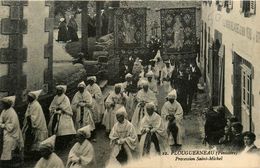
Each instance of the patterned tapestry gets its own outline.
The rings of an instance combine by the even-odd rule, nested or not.
[[[118,8],[116,9],[115,10],[114,20],[115,48],[116,54],[120,54],[118,55],[124,54],[128,55],[137,54],[137,55],[142,53],[143,54],[147,51],[145,50],[146,46],[146,8]]]
[[[168,59],[169,57],[171,58],[176,56],[179,57],[188,57],[193,55],[196,51],[196,42],[197,44],[196,37],[196,9],[194,8],[177,8],[175,9],[161,9],[160,11],[161,19],[162,45],[163,46],[162,53],[163,57]]]

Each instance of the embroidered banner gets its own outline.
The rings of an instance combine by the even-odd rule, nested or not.
[[[114,22],[115,48],[116,54],[130,54],[128,55],[137,54],[143,54],[145,53],[146,43],[146,8],[117,8],[116,10],[115,8]]]
[[[162,49],[162,54],[164,58],[165,59],[182,56],[187,57],[190,53],[190,55],[194,55],[196,52],[196,47],[197,43],[196,38],[196,9],[194,8],[176,8],[174,9],[161,9],[160,12],[161,19]]]

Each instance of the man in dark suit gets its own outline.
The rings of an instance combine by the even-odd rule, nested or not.
[[[233,152],[237,152],[238,153],[242,151],[244,147],[244,140],[242,132],[243,130],[243,125],[241,123],[237,122],[235,123],[233,123],[231,127],[233,135],[234,136],[232,141],[231,142],[230,150]]]
[[[256,135],[253,133],[248,131],[243,133],[245,147],[243,151],[241,152],[244,153],[257,153],[259,151],[257,147],[255,146],[254,142],[256,139]]]

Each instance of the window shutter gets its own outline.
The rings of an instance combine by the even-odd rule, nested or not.
[[[231,9],[233,8],[233,0],[228,0],[228,8]]]
[[[256,0],[250,0],[250,11],[249,9],[250,13],[251,14],[255,14],[256,12]]]

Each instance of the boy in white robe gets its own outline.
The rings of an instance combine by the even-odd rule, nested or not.
[[[138,151],[137,153],[138,147],[138,139],[134,126],[127,120],[125,118],[127,114],[125,109],[126,108],[122,107],[121,108],[117,110],[116,114],[117,122],[113,127],[110,133],[109,137],[111,141],[112,150],[110,159],[109,161],[110,163],[117,162],[116,158],[121,150],[124,150],[127,156],[127,163],[138,156]]]
[[[37,91],[29,92],[27,99],[28,103],[29,101],[25,115],[24,121],[23,128],[22,130],[25,143],[25,150],[26,152],[33,151],[39,151],[39,143],[48,138],[48,131],[45,117],[41,106],[39,102],[38,103],[38,98],[42,91],[43,90],[39,90]],[[37,153],[33,153],[31,154],[35,154]]]
[[[128,120],[131,120],[134,112],[135,106],[136,105],[134,101],[137,93],[137,87],[133,84],[132,79],[133,75],[129,73],[125,76],[126,81],[123,83],[122,84],[122,91],[127,95],[126,106],[126,110],[128,115],[127,116]]]
[[[185,133],[183,122],[183,110],[179,102],[177,102],[176,97],[177,97],[176,92],[175,90],[174,90],[170,92],[167,97],[168,101],[164,103],[164,104],[161,110],[161,116],[163,119],[168,132],[169,139],[169,143],[171,144],[178,145],[178,146],[182,144],[184,135]],[[174,129],[174,125],[178,126],[177,127],[177,129]],[[173,137],[173,139],[172,139],[171,141],[171,137]],[[173,140],[175,141],[173,144]]]
[[[20,165],[22,160],[21,155],[24,145],[22,134],[19,123],[18,117],[15,110],[13,108],[15,101],[15,96],[11,96],[1,99],[2,106],[3,104],[3,109],[0,115],[0,130],[2,134],[1,141],[0,139],[1,150],[3,151],[0,151],[1,155],[0,162],[0,167],[20,167]]]
[[[141,131],[142,135],[140,141],[140,156],[152,154],[151,149],[152,151],[152,145],[154,146],[155,150],[154,152],[160,155],[161,154],[166,152],[169,153],[170,151],[170,146],[168,145],[167,138],[167,134],[165,126],[162,119],[159,114],[158,115],[155,111],[155,106],[153,102],[146,104],[147,114],[149,114],[144,116],[141,122]]]
[[[146,109],[145,107],[147,103],[154,102],[157,107],[158,102],[155,93],[149,89],[149,86],[147,81],[142,81],[142,85],[143,87],[142,89],[138,91],[136,98],[138,102],[137,106],[136,107],[131,121],[132,123],[135,127],[136,131],[138,135],[141,135],[140,124],[140,122],[144,115],[146,115]]]
[[[116,122],[116,111],[123,106],[125,106],[127,98],[126,94],[122,92],[121,88],[121,84],[116,84],[113,92],[111,92],[107,98],[105,103],[106,105],[106,110],[103,119],[103,124],[106,128],[106,131],[108,134],[113,127]]]
[[[57,136],[56,145],[57,149],[63,149],[69,143],[65,143],[63,142],[70,141],[72,137],[76,134],[76,132],[72,118],[73,114],[69,99],[65,94],[67,88],[66,85],[60,85],[56,86],[57,91],[57,95],[54,98],[49,108],[51,115],[50,121],[48,125],[49,133],[51,135],[56,134]]]
[[[71,149],[69,153],[66,168],[96,168],[95,155],[94,149],[92,145],[87,139],[91,137],[91,133],[92,127],[89,125],[79,129],[77,132],[76,139],[77,141]]]
[[[55,147],[55,145],[56,135],[54,135],[50,137],[42,142],[41,141],[40,147],[41,159],[36,163],[35,168],[64,168],[64,165],[61,159],[53,152]]]
[[[154,80],[154,73],[151,71],[149,71],[146,75],[149,87],[155,94],[158,94],[157,82]]]
[[[88,125],[90,125],[93,131],[95,129],[95,125],[92,114],[93,109],[92,104],[92,97],[90,93],[85,89],[86,87],[86,86],[83,80],[82,82],[78,84],[78,91],[74,96],[71,103],[72,109],[76,117],[75,118],[75,125],[76,129],[78,129]]]
[[[87,91],[91,94],[93,99],[92,98],[93,104],[93,119],[95,123],[96,124],[100,124],[102,120],[102,117],[104,113],[105,109],[104,102],[104,98],[102,92],[100,88],[96,82],[96,76],[91,76],[87,78],[89,84],[86,88]]]

